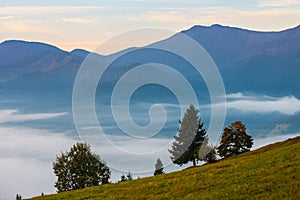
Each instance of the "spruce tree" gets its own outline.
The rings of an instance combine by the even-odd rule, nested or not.
[[[16,200],[22,200],[22,196],[17,194],[16,196]]]
[[[155,167],[154,176],[161,174],[164,174],[164,167],[162,161],[158,158],[155,164]]]
[[[130,170],[127,175],[127,180],[133,180],[132,173],[131,175]]]
[[[196,160],[198,160],[199,149],[206,138],[206,131],[202,122],[198,115],[199,111],[192,105],[190,105],[183,117],[182,121],[179,121],[180,127],[178,130],[178,135],[174,136],[174,140],[172,147],[169,151],[171,154],[171,159],[174,164],[182,165],[187,163],[192,160],[194,166],[196,166]]]

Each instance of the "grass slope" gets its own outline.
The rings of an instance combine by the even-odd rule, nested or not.
[[[300,199],[300,136],[293,139],[269,145],[254,151],[248,152],[241,155],[225,159],[213,164],[209,164],[163,175],[136,180],[88,188],[80,190],[33,198],[34,200],[79,199]]]

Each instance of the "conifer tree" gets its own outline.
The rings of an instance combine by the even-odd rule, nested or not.
[[[130,170],[127,175],[127,180],[133,180],[132,173],[131,175]]]
[[[172,147],[169,151],[171,154],[171,159],[174,164],[182,165],[192,161],[194,166],[196,166],[196,162],[199,158],[198,156],[200,147],[206,138],[206,131],[202,122],[198,115],[199,111],[192,105],[190,105],[183,117],[182,121],[179,121],[180,127],[178,130],[178,135],[174,137],[174,141]]]
[[[154,176],[161,174],[164,174],[164,167],[162,161],[158,158],[155,164],[155,167]]]

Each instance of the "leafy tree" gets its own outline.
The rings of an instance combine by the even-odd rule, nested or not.
[[[154,176],[161,174],[164,174],[164,170],[163,172],[164,169],[162,161],[158,158],[155,165],[155,169]]]
[[[125,175],[122,175],[121,177],[121,181],[119,182],[127,181],[127,179]]]
[[[90,147],[87,143],[77,143],[71,147],[70,151],[65,153],[61,153],[61,155],[56,157],[56,162],[53,163],[53,167],[54,173],[58,178],[54,185],[57,189],[58,192],[68,191],[76,189],[80,189],[91,186],[95,186],[108,183],[111,173],[105,162],[100,158],[100,156],[91,152]]]
[[[190,105],[183,117],[182,121],[179,121],[180,127],[178,130],[178,135],[174,137],[174,141],[172,147],[169,151],[171,154],[171,159],[174,164],[182,165],[192,161],[194,166],[196,166],[196,161],[198,158],[199,150],[202,144],[206,137],[206,131],[201,120],[198,115],[199,111],[192,105]]]
[[[226,157],[234,155],[237,155],[241,153],[249,151],[253,144],[253,140],[251,136],[246,134],[246,128],[244,124],[240,121],[234,121],[236,122],[232,123],[227,127],[224,130],[221,141],[220,140],[220,145],[217,149],[218,153],[221,157]]]

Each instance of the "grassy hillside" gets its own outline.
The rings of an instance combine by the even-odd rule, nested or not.
[[[245,153],[241,155],[225,159],[213,164],[207,164],[200,167],[190,168],[182,171],[136,180],[90,188],[47,196],[32,198],[36,200],[55,199],[300,199],[300,136],[283,142],[272,144],[251,152]]]

